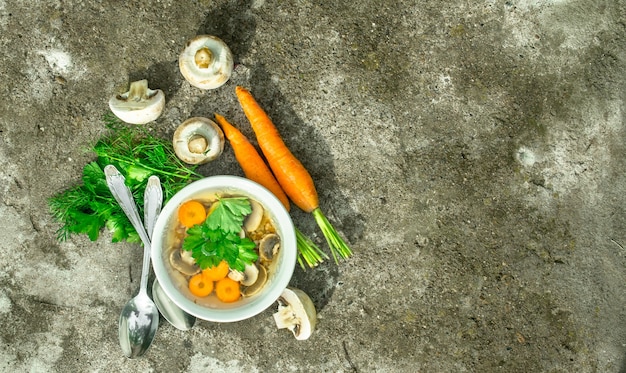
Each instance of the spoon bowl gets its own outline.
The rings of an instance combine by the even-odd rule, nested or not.
[[[129,301],[124,307],[121,313],[119,321],[119,333],[120,345],[124,354],[130,358],[135,358],[144,354],[152,343],[158,327],[158,311],[155,305],[145,292],[141,291],[138,295]]]
[[[184,311],[171,300],[165,293],[161,287],[157,279],[155,279],[153,283],[152,292],[153,299],[164,318],[177,329],[184,331],[190,330],[194,325],[196,321],[196,317],[193,316]]]

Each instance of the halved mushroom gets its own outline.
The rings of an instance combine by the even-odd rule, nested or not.
[[[173,145],[176,155],[184,162],[190,164],[204,164],[217,158],[222,154],[224,146],[224,134],[217,124],[208,118],[200,117],[194,117],[186,120],[177,128],[173,136]]]
[[[169,258],[171,266],[183,274],[187,276],[191,276],[196,274],[201,271],[200,267],[196,264],[193,258],[190,251],[178,249],[175,249],[171,251]]]
[[[242,290],[243,295],[247,297],[252,296],[258,293],[263,287],[267,281],[268,277],[267,274],[267,270],[264,265],[257,266],[258,273],[255,281]]]
[[[276,234],[272,233],[264,236],[259,243],[259,255],[262,261],[271,262],[278,251],[280,247],[280,237]]]
[[[186,46],[179,56],[179,66],[181,73],[188,82],[194,86],[201,89],[214,89],[220,87],[230,78],[234,66],[232,53],[226,44],[220,39],[214,36],[208,35],[198,35],[187,42]]]
[[[159,117],[163,110],[165,105],[165,95],[160,89],[152,90],[148,88],[148,81],[144,79],[139,81],[132,82],[128,92],[111,97],[109,101],[109,107],[114,114],[123,121],[132,124],[144,124],[155,120]]]
[[[255,283],[257,280],[259,273],[259,269],[256,265],[252,263],[253,264],[247,264],[245,267],[243,272],[241,272],[243,276],[241,280],[240,281],[241,285],[245,286],[249,286]]]
[[[276,324],[279,329],[287,328],[292,332],[296,339],[301,340],[305,340],[309,338],[316,325],[317,316],[314,304],[308,295],[301,290],[291,287],[287,287],[282,293],[278,300],[278,312],[274,313],[273,316]]]
[[[251,232],[256,230],[260,225],[263,218],[264,210],[262,206],[259,202],[250,199],[251,212],[245,219],[243,223],[243,227],[246,232]]]

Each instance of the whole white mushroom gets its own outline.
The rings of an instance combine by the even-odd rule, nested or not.
[[[111,110],[118,118],[127,123],[136,124],[144,124],[156,120],[161,114],[165,105],[165,95],[160,89],[152,90],[148,88],[148,81],[145,79],[132,82],[128,92],[116,95],[110,98],[109,102],[109,106]]]
[[[187,164],[204,164],[217,158],[222,154],[225,142],[223,133],[220,127],[210,119],[202,117],[193,117],[184,121],[176,130],[173,136],[173,146],[177,157]]]
[[[187,42],[185,47],[179,57],[179,68],[183,76],[189,83],[198,88],[207,90],[218,88],[227,82],[231,75],[234,67],[233,57],[231,52],[227,45],[220,39],[211,35],[198,35]]]

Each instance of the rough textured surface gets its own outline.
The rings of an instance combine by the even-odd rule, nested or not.
[[[352,1],[241,0],[225,1],[32,1],[0,0],[0,138],[0,370],[14,372],[202,372],[206,371],[399,372],[626,372],[626,213],[626,132],[626,4],[620,0]],[[78,182],[82,168],[94,155],[82,151],[105,133],[101,119],[110,97],[141,77],[165,91],[168,102],[163,117],[148,126],[167,138],[184,119],[217,111],[239,124],[246,123],[234,97],[234,85],[248,86],[276,122],[288,145],[310,170],[317,183],[323,208],[352,246],[355,257],[339,265],[329,262],[310,272],[297,269],[291,283],[311,294],[321,318],[312,339],[299,343],[285,330],[276,330],[269,309],[250,320],[229,324],[200,323],[185,333],[163,322],[152,347],[141,360],[123,358],[116,338],[120,308],[137,291],[141,252],[138,245],[111,243],[106,234],[95,243],[80,235],[60,244],[54,235],[58,225],[47,212],[46,199]],[[186,40],[202,32],[219,36],[232,48],[237,66],[229,84],[206,93],[190,86],[177,71],[177,57]],[[218,161],[202,168],[203,174],[241,174],[229,147]],[[322,242],[311,217],[295,210],[291,216],[304,232]]]

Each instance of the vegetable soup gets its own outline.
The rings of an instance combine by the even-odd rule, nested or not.
[[[225,304],[234,303],[244,298],[251,297],[260,292],[274,273],[280,253],[281,241],[274,222],[260,202],[243,195],[213,193],[209,195],[203,195],[181,203],[167,225],[166,242],[167,250],[163,250],[163,259],[169,274],[176,288],[183,294],[197,304],[212,308],[223,308]]]

